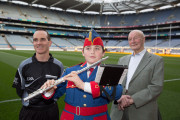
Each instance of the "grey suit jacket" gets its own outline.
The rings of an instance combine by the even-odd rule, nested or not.
[[[146,51],[135,72],[129,84],[128,93],[125,93],[125,86],[127,78],[127,76],[126,75],[125,79],[122,84],[124,89],[122,94],[126,94],[131,96],[134,101],[134,104],[133,104],[128,107],[123,111],[118,110],[118,106],[112,103],[111,111],[110,116],[112,120],[121,120],[121,119],[124,113],[127,119],[128,120],[158,120],[158,110],[157,99],[160,94],[161,93],[163,88],[164,74],[164,65],[163,58],[159,56],[152,54],[151,54]],[[127,55],[119,59],[119,60],[118,64],[123,65],[129,65],[129,63],[131,55]]]

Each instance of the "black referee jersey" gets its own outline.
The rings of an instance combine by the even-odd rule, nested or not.
[[[35,56],[37,55],[35,53],[32,57],[25,60],[20,64],[16,73],[14,81],[12,86],[15,88],[18,95],[22,99],[26,97],[31,93],[35,91],[41,87],[49,78],[49,76],[56,79],[60,78],[63,73],[64,69],[63,64],[59,61],[57,59],[53,58],[51,54],[49,59],[47,62],[43,62],[37,61],[37,60]],[[32,116],[41,116],[50,119],[51,117],[49,118],[47,113],[48,111],[49,110],[52,115],[58,111],[59,112],[58,109],[56,102],[52,99],[47,100],[42,97],[42,95],[40,95],[33,98],[26,102],[25,102],[22,100],[23,107],[21,110],[20,115],[20,119],[23,120],[27,120],[28,118],[27,116],[31,117],[30,116],[32,113]],[[31,119],[36,120],[36,118],[29,118]],[[23,116],[26,116],[26,118],[24,119]],[[52,112],[52,111],[57,111],[53,113]],[[39,117],[37,119],[41,119]],[[58,118],[59,116],[59,114],[58,113]]]

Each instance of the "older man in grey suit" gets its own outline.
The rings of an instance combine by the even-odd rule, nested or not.
[[[112,104],[111,112],[110,116],[112,120],[158,120],[159,113],[158,108],[157,99],[160,94],[161,93],[163,88],[164,74],[164,67],[163,58],[159,56],[148,53],[144,47],[145,39],[144,33],[142,31],[138,30],[134,30],[129,33],[128,40],[130,46],[133,51],[133,55],[128,55],[121,58],[119,60],[118,64],[123,65],[128,65],[128,72],[126,77],[122,84],[124,87],[123,94],[121,98],[116,102],[119,104]]]

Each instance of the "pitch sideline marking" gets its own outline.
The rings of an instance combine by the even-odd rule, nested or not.
[[[166,80],[163,82],[167,82],[176,81],[180,80],[180,78],[176,79]]]
[[[22,99],[12,99],[10,100],[0,101],[0,103],[10,102],[13,101],[18,101]]]
[[[0,103],[10,102],[15,101],[20,101],[22,99],[12,99],[10,100],[0,101]],[[176,81],[180,80],[180,77],[179,79],[175,79],[167,80],[163,81],[166,82]]]

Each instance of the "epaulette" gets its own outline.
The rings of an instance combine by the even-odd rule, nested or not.
[[[79,67],[83,67],[87,62],[86,61]]]
[[[83,63],[82,61],[81,63],[68,67],[69,68],[79,65],[82,65]]]

